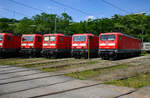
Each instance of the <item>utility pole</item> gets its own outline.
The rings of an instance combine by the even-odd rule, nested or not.
[[[57,33],[57,21],[55,16],[55,33]]]
[[[90,35],[88,38],[88,59],[90,59]]]
[[[144,38],[143,39],[144,30],[142,30],[142,46],[143,48],[143,44]]]

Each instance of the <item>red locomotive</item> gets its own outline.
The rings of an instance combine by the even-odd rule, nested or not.
[[[76,58],[80,58],[83,57],[87,58],[89,53],[90,58],[91,57],[97,57],[98,53],[98,37],[93,35],[94,34],[87,33],[89,34],[74,34],[72,37],[72,56]]]
[[[38,34],[24,34],[22,35],[21,46],[21,52],[20,50],[21,54],[25,54],[27,56],[40,56],[40,53],[42,49],[42,42],[43,38],[42,35]]]
[[[101,33],[99,36],[99,54],[102,58],[103,59],[111,59],[111,60],[120,58],[125,57],[135,56],[140,55],[141,51],[141,40],[138,39],[125,34],[115,32],[113,33]]]
[[[14,35],[10,33],[0,33],[0,56],[2,57],[6,56],[10,56],[18,54],[18,52],[20,49],[21,37],[19,36]]]
[[[42,52],[43,56],[48,57],[53,57],[57,58],[62,57],[67,57],[71,55],[71,40],[72,38],[68,36],[66,36],[63,34],[44,34],[43,47],[43,48]]]

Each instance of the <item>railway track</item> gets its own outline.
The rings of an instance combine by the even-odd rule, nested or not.
[[[13,83],[25,81],[37,79],[42,78],[51,77],[55,76],[59,76],[67,74],[72,73],[83,71],[90,70],[102,69],[106,69],[114,66],[118,66],[114,64],[112,65],[113,64],[109,65],[97,66],[92,66],[94,65],[90,66],[86,67],[88,68],[84,67],[74,68],[75,69],[60,71],[56,71],[56,74],[46,76],[37,78],[28,79],[24,79],[16,81],[7,82],[3,83],[0,83],[0,85],[8,84],[9,83]],[[10,78],[16,78],[28,76],[32,75],[34,74],[28,74],[30,75],[26,75],[14,76]],[[2,73],[4,74],[1,73],[0,75],[3,74],[1,75],[5,74],[8,74],[21,72],[23,71],[14,71],[16,72]],[[27,70],[22,70],[25,71],[31,71],[36,69],[25,69]],[[41,72],[37,73],[35,74],[41,74],[39,73]],[[80,61],[79,63],[81,63]]]
[[[88,60],[78,61],[73,61],[70,63],[66,62],[68,63],[58,64],[47,65],[41,66],[35,66],[32,68],[23,70],[22,71],[28,71],[29,70],[30,72],[31,69],[34,70],[44,68],[52,68],[65,67],[72,65],[83,64],[84,64],[88,63],[92,61],[96,61],[100,59],[93,59],[89,61]],[[1,69],[0,74],[5,74],[14,73],[16,69],[17,70],[22,68],[20,67],[22,66],[16,67],[15,65],[15,68],[11,68],[9,67],[11,66],[8,66],[4,68],[9,68],[9,69],[2,70]],[[51,60],[53,61],[48,61],[50,62],[54,62],[57,60]],[[62,59],[64,60],[59,60],[62,61],[66,61],[66,59]],[[12,72],[4,72],[6,71],[14,71]],[[17,71],[15,72],[21,72],[21,71]],[[59,62],[58,59],[57,62]],[[24,66],[26,65],[21,65]],[[3,72],[5,73],[2,73]]]
[[[47,60],[34,62],[22,64],[18,64],[14,66],[20,66],[33,65],[46,63],[52,63],[62,61],[66,61],[74,59],[72,58],[68,58],[66,59],[61,59],[51,60]]]
[[[96,83],[88,84],[84,86],[77,87],[69,89],[63,90],[58,91],[45,94],[34,96],[28,98],[40,98],[46,96],[54,95],[63,93],[72,91],[80,89],[82,89],[95,86],[100,85],[105,83],[98,82],[100,83]]]
[[[26,91],[33,89],[39,88],[46,87],[58,84],[63,83],[65,83],[73,80],[70,80],[72,79],[64,81],[54,83],[46,84],[41,85],[28,88],[27,89],[17,90],[10,92],[0,93],[0,96],[4,95],[11,94],[19,92]]]
[[[99,64],[95,64],[94,66],[94,64],[91,66],[83,66],[71,69],[68,70],[68,69],[61,71],[56,71],[56,73],[60,73],[60,75],[65,75],[66,74],[78,72],[83,71],[90,70],[103,69],[110,68],[116,66],[117,66],[118,62],[116,65],[116,63],[112,64],[109,62],[110,63],[100,64],[100,61]],[[27,71],[36,70],[42,68],[53,68],[66,67],[72,65],[85,64],[89,62],[87,61],[82,61],[78,62],[65,64],[55,65],[43,66],[35,67],[37,68],[28,69],[17,71],[8,72],[0,73],[0,75],[6,74],[10,74],[15,73]],[[16,76],[11,77],[13,78],[16,77],[15,78],[19,77],[28,76],[31,74],[27,75],[24,75]],[[97,60],[96,58],[95,62]],[[122,63],[124,63],[123,61]],[[15,68],[14,70],[16,70]]]
[[[25,79],[21,79],[16,81],[12,81],[8,82],[0,83],[0,85],[10,84],[12,83],[16,83],[20,82],[33,80],[46,78],[51,77],[59,76],[67,74],[71,72],[71,73],[75,72],[86,71],[84,70],[89,70],[89,67],[86,68],[87,69],[82,69],[81,68],[67,71],[59,71],[53,74],[40,77],[34,78]],[[63,93],[72,91],[80,89],[82,89],[98,85],[103,84],[103,82],[98,82],[100,83],[96,83],[88,84],[83,86],[71,88],[57,91],[52,92],[44,94],[40,94],[36,96],[36,95],[34,96],[29,97],[31,98],[35,98],[54,95]],[[27,89],[18,90],[10,92],[2,93],[0,95],[1,96],[9,94],[13,94],[14,93],[26,91],[33,89],[39,88],[46,87],[54,85],[63,83],[71,81],[72,80],[69,80],[65,81],[56,83],[41,85],[33,87],[31,87]],[[111,68],[110,67],[115,66],[115,64],[119,64],[117,63],[111,64],[110,63],[110,62],[106,64],[105,66],[99,66],[91,67],[90,65],[90,71],[91,69],[94,70],[98,68],[103,69]],[[35,74],[41,74],[44,72],[39,73],[41,72],[36,72],[38,73],[27,74],[29,75],[24,75],[9,77],[12,78],[24,77],[29,76]],[[117,80],[125,79],[130,77],[134,77],[138,74],[132,74],[134,75],[126,76],[125,76]],[[143,73],[150,72],[150,70],[144,70],[139,73]],[[7,81],[7,78],[3,79]],[[84,62],[81,63],[85,64]],[[121,62],[119,62],[120,65],[121,63]],[[63,65],[62,63],[61,68]],[[60,65],[56,66],[59,67],[59,66]],[[82,62],[77,62],[80,63]],[[125,62],[122,62],[122,64],[123,63]],[[109,64],[111,65],[106,65]],[[80,69],[81,69],[82,70],[78,70]],[[52,67],[54,67],[53,65]],[[84,68],[86,67],[82,67]],[[31,69],[30,70],[31,72]]]
[[[86,63],[89,63],[89,61],[85,60],[86,61],[74,62],[74,63],[59,64],[59,65],[47,65],[47,66],[39,66],[40,67],[32,68],[32,69],[25,69],[25,70],[15,71],[15,70],[18,70],[18,68],[17,69],[15,68],[14,69],[10,69],[10,70],[3,70],[3,71],[0,71],[0,72],[3,72],[3,71],[12,71],[12,72],[4,72],[4,73],[0,73],[0,76],[1,74],[11,74],[11,73],[18,73],[18,72],[31,71],[31,70],[41,69],[41,68],[58,68],[58,67],[66,67],[72,65],[86,64]],[[0,80],[11,79],[11,78],[19,78],[19,77],[30,76],[30,75],[39,74],[39,73],[45,73],[45,72],[38,72],[38,73],[33,73],[28,75],[19,75],[19,76],[13,76],[13,77],[9,77],[9,78],[2,78],[2,79],[0,79]],[[94,59],[90,61],[97,61],[97,59]],[[19,69],[22,69],[19,67]],[[13,71],[12,70],[13,70]]]
[[[53,65],[48,65],[35,67],[35,69],[48,68],[57,68],[66,67],[72,65],[86,64],[87,64],[93,61],[98,61],[100,59],[91,59],[90,61],[88,60],[78,61],[74,61],[70,63],[59,64]]]

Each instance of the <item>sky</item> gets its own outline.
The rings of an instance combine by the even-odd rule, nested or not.
[[[86,13],[82,13],[79,11],[73,10],[65,6],[62,6],[53,2],[53,0],[13,0],[39,9],[40,9],[47,13],[52,14],[57,14],[59,15],[64,12],[68,13],[73,19],[73,21],[77,22],[89,19],[89,18],[93,19],[100,18],[110,18],[115,14],[125,15],[133,13],[137,13],[146,12],[149,14],[150,12],[150,8],[149,3],[150,5],[150,0],[104,0],[122,9],[128,11],[126,12],[125,12],[111,6],[112,5],[107,4],[101,0],[55,0],[56,1],[80,10]],[[11,0],[0,0],[0,17],[5,17],[10,18],[21,19],[24,17],[28,17],[30,18],[35,15],[38,14],[42,13],[42,11],[29,8],[23,6],[15,3],[10,1],[13,1]]]

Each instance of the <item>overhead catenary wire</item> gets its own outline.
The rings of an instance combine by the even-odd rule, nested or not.
[[[24,16],[26,16],[31,17],[23,13],[16,11],[12,10],[2,7],[0,7],[1,10],[6,10],[4,11],[10,12],[14,14],[14,13],[17,14]]]
[[[27,8],[28,8],[39,11],[44,12],[44,10],[34,7],[31,6],[17,1],[13,0],[7,0],[9,1],[16,4],[23,6]]]
[[[70,9],[81,13],[85,15],[91,15],[91,13],[88,13],[79,9],[73,7],[69,5],[59,2],[55,0],[49,0],[53,2],[54,2],[54,3],[59,5]]]
[[[106,4],[107,4],[113,7],[114,8],[115,8],[125,13],[131,14],[130,13],[130,12],[117,6],[116,5],[109,2],[105,0],[100,0],[103,2]]]

